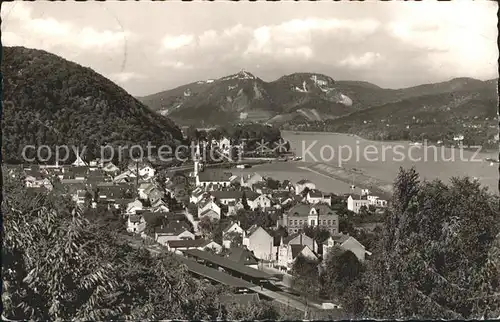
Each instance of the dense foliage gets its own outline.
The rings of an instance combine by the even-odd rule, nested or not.
[[[2,64],[4,108],[2,124],[3,132],[3,162],[15,163],[22,162],[23,148],[27,145],[49,145],[55,152],[55,146],[61,145],[80,147],[80,153],[83,146],[87,147],[86,156],[90,159],[100,154],[100,147],[109,144],[115,146],[131,146],[137,144],[147,147],[147,141],[156,146],[165,145],[174,146],[182,137],[180,130],[172,121],[149,110],[141,103],[112,82],[90,69],[41,50],[28,49],[23,47],[4,47]],[[28,158],[36,157],[36,151],[27,150]],[[66,153],[61,149],[62,158]],[[42,158],[48,157],[46,151]],[[71,150],[71,158],[75,155]]]
[[[412,169],[401,171],[395,182],[394,200],[379,242],[373,252],[373,258],[367,262],[364,272],[345,292],[343,297],[344,307],[357,317],[388,318],[418,318],[422,319],[451,318],[465,319],[474,318],[497,318],[500,314],[499,298],[500,290],[500,269],[498,265],[499,221],[500,217],[498,197],[494,197],[476,181],[471,181],[467,178],[454,178],[449,186],[437,180],[432,182],[419,182],[417,173]]]
[[[190,276],[186,268],[182,265],[168,252],[154,255],[139,243],[132,242],[119,232],[112,231],[102,223],[95,224],[84,217],[74,206],[72,201],[55,194],[39,195],[35,198],[25,198],[26,190],[20,183],[9,180],[4,186],[5,197],[2,207],[4,222],[2,255],[3,317],[10,319],[61,320],[176,319],[182,320],[221,319],[234,319],[247,315],[255,319],[272,319],[280,316],[275,307],[263,302],[253,303],[249,306],[235,306],[221,303],[220,296],[229,294],[228,290],[214,286]]]

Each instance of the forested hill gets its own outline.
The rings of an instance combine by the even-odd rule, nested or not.
[[[182,139],[181,131],[174,122],[151,111],[124,90],[106,78],[92,70],[45,51],[18,47],[4,47],[2,66],[4,89],[3,97],[4,103],[2,126],[3,130],[3,161],[9,163],[21,162],[23,148],[27,145],[54,145],[87,146],[86,157],[90,159],[98,155],[101,145],[110,144],[117,146],[140,144],[145,145],[149,142],[156,146],[164,144],[174,145]]]

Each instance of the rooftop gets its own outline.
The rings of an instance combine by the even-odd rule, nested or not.
[[[209,169],[199,173],[199,178],[200,182],[230,182],[230,179],[233,173],[216,170]]]

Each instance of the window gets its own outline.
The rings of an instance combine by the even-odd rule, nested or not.
[[[297,222],[299,221],[295,220],[294,221],[294,226],[297,226]]]
[[[301,225],[302,227],[303,221],[304,220],[299,220],[299,225]]]
[[[328,220],[328,226],[331,226],[331,220]]]
[[[325,226],[327,222],[326,220],[323,220],[323,226]]]
[[[311,220],[311,225],[314,226],[315,226],[315,220]]]

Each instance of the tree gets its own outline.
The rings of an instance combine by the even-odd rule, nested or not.
[[[245,191],[243,191],[242,196],[241,202],[245,210],[250,210],[250,205],[249,207]]]
[[[367,297],[358,316],[377,318],[398,318],[405,317],[434,319],[439,318],[467,319],[472,318],[495,318],[492,308],[496,302],[484,299],[493,299],[498,292],[498,285],[487,286],[486,280],[494,281],[496,273],[487,257],[494,244],[495,237],[499,232],[498,222],[499,218],[498,197],[492,195],[476,181],[472,181],[468,178],[453,178],[448,186],[438,180],[421,183],[415,169],[405,170],[401,169],[395,181],[392,207],[388,215],[380,243],[362,278],[362,286]]]
[[[225,234],[223,239],[225,240],[229,240],[231,243],[231,247],[237,247],[242,246],[243,242],[243,235],[235,231],[231,231],[231,232]]]
[[[319,280],[319,275],[318,262],[309,259],[299,254],[296,258],[292,268],[291,273],[294,276],[292,284],[292,288],[296,290],[301,293],[301,297],[305,300],[306,308],[309,304],[308,300],[310,297],[314,297],[318,295],[320,287]]]
[[[267,178],[266,181],[267,186],[269,189],[276,190],[280,188],[280,182],[271,178]]]
[[[153,257],[149,251],[139,246],[132,247],[123,236],[91,221],[82,216],[71,200],[51,193],[28,199],[24,198],[26,191],[19,183],[7,182],[4,187],[7,194],[2,206],[4,216],[4,229],[2,255],[3,317],[8,319],[53,320],[111,320],[134,319],[214,319],[222,313],[217,303],[218,293],[208,284],[190,277],[185,267],[170,253],[163,253]]]
[[[329,298],[334,299],[343,296],[345,291],[348,290],[352,283],[358,279],[361,275],[363,268],[357,257],[350,251],[343,250],[338,247],[335,247],[330,250],[324,265],[325,266],[321,277],[322,283],[321,283],[323,291]]]

